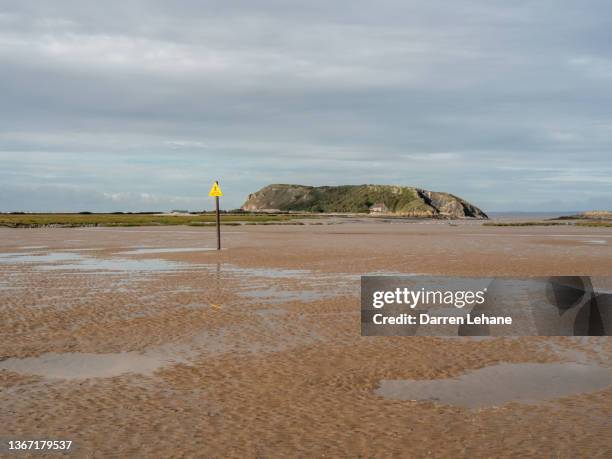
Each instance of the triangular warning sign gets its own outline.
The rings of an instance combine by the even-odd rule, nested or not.
[[[212,187],[209,193],[209,196],[216,197],[224,196],[217,182],[215,182]]]

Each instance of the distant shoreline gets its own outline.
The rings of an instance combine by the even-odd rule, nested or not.
[[[356,220],[380,223],[416,223],[427,221],[447,222],[452,225],[462,221],[476,223],[491,227],[516,226],[577,226],[612,227],[612,220],[582,218],[579,214],[574,216],[560,215],[560,213],[492,212],[490,220],[466,218],[454,219],[442,216],[428,217],[406,217],[390,214],[375,215],[356,213],[331,213],[281,212],[275,213],[251,212],[223,212],[220,224],[227,226],[254,225],[316,225],[350,223]],[[215,215],[211,213],[84,213],[0,213],[0,227],[19,228],[124,227],[147,226],[171,226],[175,225],[209,227],[215,226]]]

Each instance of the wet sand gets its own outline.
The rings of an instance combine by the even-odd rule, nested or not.
[[[75,441],[77,457],[390,457],[422,456],[455,457],[611,457],[612,388],[605,380],[612,370],[612,341],[608,338],[496,338],[360,337],[359,276],[372,273],[483,276],[612,275],[612,230],[604,228],[539,227],[484,227],[471,221],[452,226],[445,222],[399,223],[356,222],[330,225],[278,226],[243,226],[224,229],[223,251],[205,250],[215,246],[214,229],[185,227],[48,229],[0,229],[0,438],[66,438]],[[473,384],[483,384],[487,403],[460,403],[474,397]],[[485,387],[513,378],[517,382],[512,393]],[[405,391],[411,381],[426,383],[423,398]],[[551,377],[551,391],[542,391],[539,383]],[[575,372],[592,369],[583,379]]]

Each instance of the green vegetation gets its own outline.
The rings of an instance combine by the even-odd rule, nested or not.
[[[594,221],[585,222],[587,221],[583,222],[576,222],[575,224],[576,226],[587,227],[612,227],[612,222]]]
[[[81,213],[79,214],[0,214],[0,226],[17,228],[28,227],[60,226],[66,227],[101,226],[137,226],[168,225],[211,226],[215,226],[215,214],[175,215],[137,214],[105,214]],[[264,223],[268,224],[289,223],[294,219],[302,216],[281,214],[224,213],[221,217],[222,225],[239,225],[243,223]]]
[[[414,189],[406,188],[398,189],[394,193],[391,187],[340,186],[339,186],[322,189],[314,189],[310,201],[313,203],[293,203],[289,206],[289,210],[304,210],[312,212],[337,212],[360,213],[368,213],[371,206],[377,203],[385,203],[391,212],[406,212],[419,211],[426,212],[430,209],[418,196]]]
[[[350,185],[329,187],[309,187],[289,185],[274,185],[267,189],[265,199],[269,206],[275,206],[284,211],[294,211],[328,213],[368,213],[371,206],[376,203],[385,203],[391,212],[431,211],[431,208],[422,201],[414,188],[385,186],[354,186]]]

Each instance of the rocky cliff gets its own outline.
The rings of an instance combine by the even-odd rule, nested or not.
[[[246,211],[289,211],[339,213],[369,213],[373,210],[378,210],[382,214],[428,218],[470,218],[487,219],[487,215],[479,209],[466,201],[449,193],[429,191],[412,187],[381,185],[354,185],[314,187],[310,186],[282,184],[272,184],[250,195],[241,208]]]

